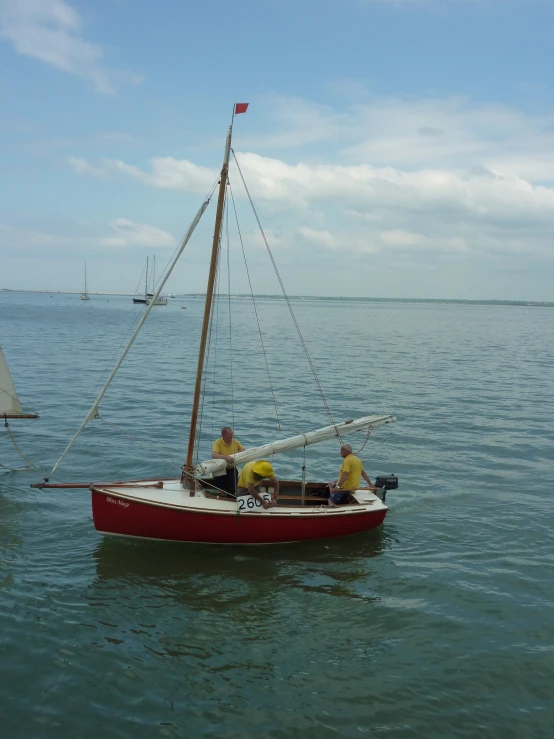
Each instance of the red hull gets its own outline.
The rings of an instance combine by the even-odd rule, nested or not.
[[[332,512],[300,517],[284,515],[265,516],[254,514],[222,514],[157,506],[115,497],[112,492],[110,499],[105,495],[92,490],[92,506],[94,523],[97,530],[103,533],[145,538],[198,543],[229,544],[265,544],[282,543],[350,535],[374,528],[383,523],[387,510],[365,511],[346,513]]]

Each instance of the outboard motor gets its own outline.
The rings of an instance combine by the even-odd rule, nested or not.
[[[376,476],[374,484],[377,489],[376,494],[383,502],[385,502],[386,494],[388,490],[394,489],[398,489],[398,477],[393,474],[386,476]]]

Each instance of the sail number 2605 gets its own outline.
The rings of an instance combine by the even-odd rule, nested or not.
[[[238,511],[246,512],[251,511],[258,509],[263,509],[262,503],[257,499],[250,495],[243,495],[237,497],[237,501]],[[271,503],[271,495],[267,493],[261,493],[260,496],[265,501],[268,503]]]

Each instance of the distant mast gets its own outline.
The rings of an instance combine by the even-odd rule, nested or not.
[[[147,255],[146,267],[145,286],[145,301],[147,301],[148,297],[148,265],[149,259]]]
[[[81,294],[81,300],[88,300],[90,299],[88,294],[87,287],[87,271],[86,260],[85,262],[85,273],[84,286],[84,290]]]

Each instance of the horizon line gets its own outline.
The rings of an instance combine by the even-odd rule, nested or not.
[[[329,300],[333,301],[394,302],[443,303],[472,304],[493,304],[509,306],[523,306],[554,307],[554,301],[538,301],[515,299],[471,298],[456,298],[434,297],[419,298],[411,297],[336,296],[309,295],[287,295],[289,299]],[[0,293],[11,293],[81,295],[82,291],[53,290],[36,289],[0,288]],[[96,292],[88,291],[88,295],[126,297],[133,297],[136,293],[120,292]],[[170,293],[167,295],[176,298],[193,297],[204,297],[206,292],[197,293]],[[270,294],[258,293],[254,295],[259,298],[280,299],[284,301],[285,297],[281,294]],[[243,298],[251,298],[251,293],[232,293],[230,297]],[[222,297],[228,297],[229,293],[216,293]]]

